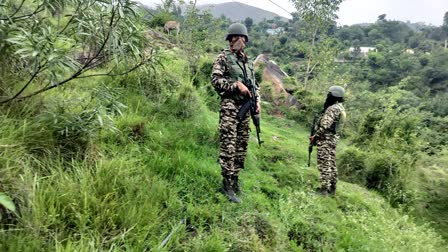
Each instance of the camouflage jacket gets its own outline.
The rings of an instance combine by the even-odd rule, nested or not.
[[[222,97],[231,98],[237,100],[248,99],[241,96],[235,82],[238,81],[242,81],[244,77],[243,70],[244,68],[247,73],[247,78],[250,79],[255,86],[256,91],[255,95],[258,103],[260,101],[260,97],[259,93],[260,89],[258,83],[256,82],[254,69],[253,62],[247,59],[245,55],[240,56],[227,49],[221,52],[218,56],[213,65],[211,78],[211,82],[214,88],[218,93]]]
[[[328,107],[320,119],[318,124],[316,133],[315,135],[317,139],[328,139],[331,137],[335,136],[339,137],[346,117],[345,110],[342,103],[337,103]]]

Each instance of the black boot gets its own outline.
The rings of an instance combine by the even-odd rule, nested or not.
[[[334,196],[336,191],[336,181],[332,181],[330,185],[330,188],[328,192],[330,195]]]
[[[222,183],[222,188],[220,189],[221,193],[226,194],[227,192],[226,180],[227,179],[223,178]]]
[[[225,194],[229,201],[236,203],[240,203],[240,199],[236,196],[233,186],[233,181],[231,177],[225,176],[223,180],[223,193]]]
[[[322,196],[328,196],[329,194],[329,190],[326,188],[320,187],[320,188],[316,190],[316,194]]]
[[[240,184],[239,186],[238,176],[232,176],[232,182],[234,190],[234,192],[238,194],[241,193]]]

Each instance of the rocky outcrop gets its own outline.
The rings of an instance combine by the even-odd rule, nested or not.
[[[289,93],[285,89],[283,85],[283,79],[288,76],[285,72],[281,70],[279,66],[273,61],[269,59],[267,55],[261,53],[254,62],[255,66],[257,69],[261,67],[263,68],[262,75],[263,81],[272,84],[272,89],[270,94],[266,95],[267,100],[274,104],[279,105],[283,105],[296,106],[300,108],[303,106],[294,96]]]

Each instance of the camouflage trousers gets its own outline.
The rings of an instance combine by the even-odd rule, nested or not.
[[[338,141],[338,137],[334,136],[328,136],[321,140],[317,140],[317,164],[320,174],[321,188],[324,189],[330,190],[332,184],[335,186],[337,182],[337,178],[338,174],[336,164],[336,146]]]
[[[250,126],[249,127],[250,119],[249,113],[247,113],[242,121],[237,120],[237,116],[238,112],[242,105],[231,99],[222,99],[220,111],[220,123],[219,127],[220,133],[220,152],[218,161],[221,167],[223,176],[238,176],[240,170],[244,168],[244,162],[246,157]]]

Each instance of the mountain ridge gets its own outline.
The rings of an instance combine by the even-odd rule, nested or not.
[[[261,22],[265,19],[269,20],[278,17],[282,20],[287,21],[288,19],[277,14],[257,7],[238,2],[225,2],[227,3],[215,4],[206,4],[196,6],[202,11],[209,11],[215,17],[220,17],[223,15],[232,20],[233,21],[244,21],[247,17],[252,18],[255,23]]]

